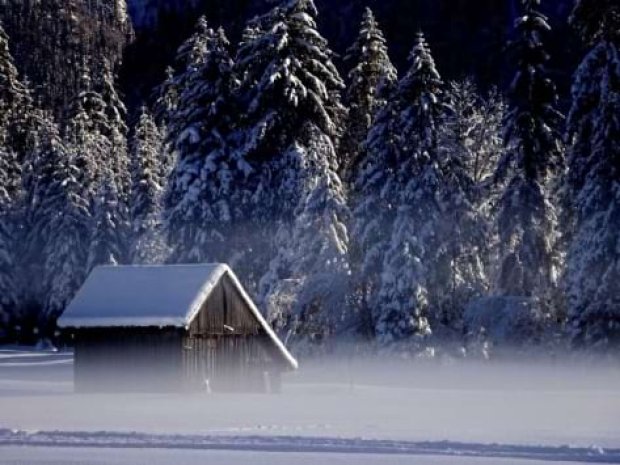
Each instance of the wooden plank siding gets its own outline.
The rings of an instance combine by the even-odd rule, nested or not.
[[[196,388],[209,389],[220,391],[264,391],[269,389],[269,384],[277,384],[277,379],[282,368],[277,365],[273,352],[269,349],[271,342],[254,316],[246,302],[236,288],[229,277],[225,275],[213,290],[190,327],[183,340],[184,354],[184,370],[187,384]],[[275,382],[266,377],[275,378]]]

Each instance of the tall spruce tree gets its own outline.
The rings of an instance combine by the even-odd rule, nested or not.
[[[162,217],[162,197],[165,180],[162,175],[162,162],[163,140],[160,132],[153,118],[144,106],[139,121],[135,129],[131,146],[132,162],[132,183],[130,209],[130,216],[132,225],[131,246],[131,262],[136,263],[163,263],[167,257],[167,250],[163,236],[161,217]]]
[[[239,216],[239,209],[243,203],[240,192],[245,177],[249,169],[241,159],[236,159],[230,147],[230,134],[236,127],[235,104],[235,92],[238,86],[232,59],[229,54],[229,43],[223,30],[215,31],[209,29],[205,31],[204,53],[201,63],[196,66],[191,79],[186,80],[186,87],[179,87],[179,102],[175,118],[178,136],[175,145],[177,162],[171,175],[165,201],[166,228],[168,240],[173,252],[172,260],[178,262],[229,261],[231,249],[223,244],[230,235],[228,229],[233,220]]]
[[[550,30],[547,19],[538,9],[541,0],[523,0],[523,14],[515,23],[517,38],[510,44],[517,66],[517,72],[511,86],[508,112],[505,123],[505,140],[506,150],[499,163],[496,175],[498,180],[505,182],[497,213],[497,222],[499,238],[499,273],[496,284],[496,292],[502,296],[519,296],[535,299],[541,309],[550,312],[549,301],[557,280],[558,266],[557,259],[554,255],[554,245],[558,238],[556,209],[551,200],[551,182],[563,164],[563,147],[560,133],[564,118],[556,108],[557,100],[556,89],[545,67],[549,59],[544,46],[544,37]]]
[[[428,324],[429,308],[429,288],[432,266],[437,258],[438,247],[437,226],[441,218],[436,191],[443,180],[439,164],[438,141],[438,125],[441,112],[440,91],[442,82],[423,34],[419,33],[410,58],[412,64],[408,74],[398,83],[396,101],[400,105],[395,128],[402,138],[398,163],[394,171],[395,185],[400,187],[393,197],[396,205],[395,217],[391,232],[391,237],[385,254],[378,300],[379,314],[376,319],[376,331],[380,343],[405,342],[408,347],[415,350],[421,347],[423,338],[431,332]]]
[[[117,265],[128,256],[125,223],[128,216],[116,182],[110,175],[104,178],[94,201],[92,217],[93,222],[87,264],[87,272],[100,265]]]
[[[332,330],[326,328],[333,317],[334,306],[327,304],[327,296],[336,290],[318,289],[319,276],[326,277],[328,270],[319,271],[319,262],[327,269],[330,263],[346,273],[346,261],[342,255],[348,241],[343,226],[345,211],[343,188],[338,176],[335,147],[342,131],[342,123],[345,112],[340,96],[344,84],[332,60],[333,53],[315,27],[318,13],[313,0],[288,0],[279,3],[269,12],[253,21],[246,32],[238,57],[238,72],[242,79],[240,95],[246,117],[239,131],[239,148],[235,155],[251,167],[246,184],[250,194],[246,216],[254,229],[248,237],[250,245],[245,261],[252,269],[244,274],[248,285],[258,290],[260,301],[275,310],[269,318],[306,341],[310,333],[324,335]],[[311,312],[325,324],[315,330],[304,324],[298,325],[300,315],[307,315]],[[291,303],[285,309],[269,304],[284,298]],[[315,270],[317,281],[310,283]]]
[[[116,79],[111,65],[106,61],[100,66],[103,71],[99,78],[99,82],[95,83],[105,107],[104,108],[107,124],[105,136],[110,140],[110,153],[107,160],[109,169],[119,195],[119,199],[126,209],[129,200],[131,182],[130,173],[130,163],[127,139],[128,135],[128,128],[126,122],[127,110],[117,90]]]
[[[332,60],[333,53],[328,47],[328,43],[316,30],[317,10],[313,0],[285,0],[255,22],[262,27],[254,31],[255,37],[241,48],[238,66],[243,77],[242,97],[248,109],[242,150],[247,158],[252,162],[274,161],[296,142],[305,142],[308,138],[308,123],[312,123],[331,138],[338,138],[342,130],[341,125],[345,111],[340,101],[340,93],[345,86]],[[284,199],[264,214],[279,216],[284,211],[289,214],[295,209],[298,199]],[[274,200],[283,192],[273,192]]]
[[[0,295],[0,325],[8,323],[9,316],[14,316],[18,306],[19,290],[18,268],[17,260],[22,221],[22,207],[23,195],[21,183],[21,170],[23,154],[20,144],[16,143],[19,135],[23,129],[24,109],[29,106],[29,95],[26,87],[20,80],[9,49],[8,37],[0,25]]]
[[[389,58],[386,41],[372,11],[368,7],[365,11],[358,36],[347,52],[345,60],[353,65],[348,77],[349,81],[344,103],[349,107],[345,131],[340,148],[342,154],[340,162],[340,172],[345,179],[353,181],[357,172],[357,168],[360,162],[360,153],[376,114],[385,104],[385,93],[392,88],[397,80],[397,71]]]
[[[57,212],[53,210],[47,210],[47,196],[53,183],[57,181],[57,165],[66,164],[68,155],[65,145],[61,138],[59,129],[53,119],[51,112],[41,111],[36,113],[37,120],[36,143],[25,161],[22,176],[22,184],[24,188],[24,238],[20,251],[20,263],[24,276],[28,276],[28,285],[24,290],[24,298],[28,305],[39,310],[42,306],[45,291],[42,286],[45,279],[44,270],[46,236],[49,232],[48,224]]]
[[[438,256],[432,267],[431,298],[433,323],[439,323],[438,329],[464,330],[463,312],[467,304],[474,298],[479,297],[488,291],[491,258],[495,243],[489,206],[496,197],[491,181],[498,159],[502,152],[501,126],[503,115],[503,103],[492,93],[486,99],[479,95],[475,86],[469,81],[449,83],[444,95],[444,110],[439,127],[439,142],[440,164],[443,179],[438,189],[438,197],[442,218],[436,232],[440,243]]]
[[[337,158],[332,139],[316,127],[311,143],[306,147],[297,144],[288,155],[307,165],[302,168],[304,197],[296,209],[295,219],[291,225],[285,223],[279,228],[276,238],[277,248],[275,257],[271,260],[269,271],[262,277],[260,292],[271,320],[277,327],[287,333],[289,342],[299,344],[321,345],[327,342],[333,342],[333,337],[345,333],[351,334],[355,329],[354,316],[346,301],[349,284],[350,267],[348,254],[349,238],[346,225],[350,216],[343,185],[337,174]]]
[[[202,114],[205,110],[188,98],[198,87],[201,80],[199,70],[205,60],[207,44],[214,35],[213,29],[209,27],[206,17],[202,16],[198,20],[193,33],[178,49],[175,60],[175,66],[179,73],[174,75],[174,70],[169,68],[166,81],[159,87],[156,109],[158,116],[158,123],[166,125],[167,129],[166,139],[168,148],[172,153],[169,154],[170,159],[175,160],[179,156],[177,152],[189,152],[192,148],[187,146],[193,144],[197,134],[189,129],[191,125],[196,123],[195,113]]]
[[[84,169],[83,175],[87,182],[84,186],[89,195],[89,204],[93,204],[95,196],[104,178],[111,172],[112,154],[112,142],[109,137],[112,133],[107,115],[107,106],[101,94],[96,90],[91,78],[89,66],[83,62],[80,88],[82,89],[74,98],[66,116],[67,122],[64,132],[64,137],[67,143],[68,150],[75,153],[81,153],[79,161],[89,164]]]
[[[576,4],[571,21],[590,48],[577,71],[572,89],[573,103],[569,117],[570,154],[569,165],[570,198],[574,211],[574,230],[568,257],[567,283],[570,326],[570,335],[575,345],[596,347],[602,349],[617,347],[620,342],[620,225],[620,92],[620,5],[610,0],[579,0]]]
[[[37,218],[36,226],[37,236],[43,238],[44,273],[43,280],[43,309],[38,323],[45,334],[52,330],[55,320],[61,313],[83,283],[86,277],[89,242],[92,230],[90,206],[90,194],[88,190],[88,172],[83,172],[88,165],[85,153],[79,151],[69,152],[52,132],[44,144],[42,153],[47,159],[46,164],[49,168],[46,172],[47,183],[41,185],[40,200],[40,212],[46,212]]]
[[[380,111],[372,128],[365,146],[366,155],[356,182],[360,200],[356,206],[353,232],[356,263],[354,275],[358,304],[363,309],[365,330],[376,336],[381,344],[409,340],[414,336],[423,337],[429,333],[428,318],[427,259],[433,249],[434,225],[439,215],[435,194],[441,175],[439,168],[437,130],[441,108],[439,93],[442,82],[423,34],[419,33],[410,57],[412,67],[398,83],[386,107]]]

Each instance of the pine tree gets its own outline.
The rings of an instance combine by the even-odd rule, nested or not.
[[[289,0],[281,2],[266,14],[252,21],[246,29],[237,61],[238,76],[242,77],[240,95],[245,117],[235,137],[240,143],[235,155],[250,167],[245,185],[250,195],[245,209],[248,232],[244,237],[247,251],[243,260],[248,267],[242,274],[248,286],[257,291],[259,301],[270,309],[270,318],[278,327],[291,332],[301,341],[329,335],[335,330],[336,313],[342,310],[334,304],[338,294],[342,295],[348,267],[345,255],[348,239],[344,225],[347,214],[342,184],[337,173],[336,146],[341,133],[345,110],[341,103],[340,93],[345,86],[332,61],[333,53],[316,29],[317,8],[312,0]],[[283,299],[290,303],[285,308],[278,304]]]
[[[166,82],[160,87],[156,109],[160,124],[167,125],[167,142],[171,151],[170,158],[175,160],[178,154],[174,152],[191,150],[184,146],[192,143],[196,136],[188,128],[188,123],[195,123],[195,121],[187,121],[202,110],[198,104],[188,99],[190,90],[194,93],[200,81],[199,70],[205,59],[207,44],[215,33],[208,25],[206,18],[202,16],[197,22],[194,33],[179,47],[176,57],[176,66],[179,71],[179,75],[174,75],[172,68],[169,69]],[[183,93],[186,97],[183,101]]]
[[[511,45],[517,63],[518,69],[510,91],[510,102],[505,124],[505,138],[506,150],[498,165],[497,179],[506,182],[499,205],[497,220],[500,245],[500,270],[496,285],[498,295],[530,297],[538,301],[541,309],[551,313],[548,300],[556,284],[557,262],[554,256],[554,244],[557,240],[557,212],[551,201],[550,183],[559,172],[563,162],[563,148],[559,131],[563,123],[563,117],[556,108],[556,90],[544,66],[549,58],[544,47],[544,36],[550,29],[546,17],[537,10],[540,0],[523,0],[523,16],[516,21],[517,38]]]
[[[394,99],[395,108],[386,108],[394,117],[393,128],[400,138],[389,142],[389,146],[384,148],[394,165],[391,184],[399,190],[391,193],[390,201],[396,206],[390,241],[386,249],[377,301],[379,313],[375,318],[375,328],[379,342],[383,344],[404,342],[409,350],[417,350],[431,330],[428,323],[429,303],[429,284],[432,264],[437,260],[437,227],[441,217],[436,192],[443,179],[439,165],[438,146],[438,126],[441,109],[440,90],[442,82],[423,34],[419,33],[411,55],[412,66],[406,76],[399,82]]]
[[[78,159],[87,164],[84,168],[85,188],[89,193],[89,202],[92,206],[96,194],[104,178],[111,174],[112,152],[111,130],[107,114],[107,106],[101,94],[95,90],[90,74],[90,70],[87,65],[83,64],[81,80],[81,90],[74,99],[67,115],[67,124],[64,131],[65,138],[69,151],[82,153]]]
[[[269,270],[262,278],[260,292],[268,311],[269,317],[276,327],[288,333],[290,342],[301,343],[323,343],[331,336],[354,330],[353,316],[345,301],[349,285],[350,268],[348,261],[348,249],[349,239],[346,224],[350,216],[343,185],[337,174],[337,158],[332,139],[316,128],[311,143],[307,148],[296,144],[288,155],[309,166],[303,170],[304,200],[297,206],[294,223],[283,223],[277,234],[276,241],[278,245],[277,254],[271,262]]]
[[[125,227],[128,215],[118,190],[115,179],[108,177],[103,180],[94,203],[92,232],[87,263],[87,271],[89,272],[98,265],[118,265],[127,257]]]
[[[332,138],[338,138],[341,132],[341,122],[345,111],[340,101],[340,92],[345,86],[332,60],[333,53],[328,47],[328,42],[317,32],[315,19],[318,13],[313,0],[286,0],[255,22],[261,26],[254,31],[256,37],[241,48],[238,66],[242,70],[244,99],[248,106],[248,124],[243,150],[249,160],[256,161],[270,160],[285,152],[291,145],[306,137],[307,123],[311,122]],[[294,201],[288,212],[295,208]]]
[[[171,66],[166,69],[166,78],[162,84],[155,89],[154,94],[153,115],[162,138],[162,145],[160,157],[161,161],[160,165],[162,179],[167,180],[176,162],[176,155],[173,146],[174,137],[169,130],[174,115],[178,107],[179,97],[179,91],[178,84],[175,78],[174,70]]]
[[[620,340],[620,240],[618,234],[620,227],[620,168],[620,80],[620,8],[617,3],[609,0],[598,1],[580,0],[576,4],[571,21],[591,48],[578,68],[572,89],[573,103],[569,117],[570,153],[568,163],[569,167],[570,199],[574,209],[574,224],[572,242],[568,253],[567,287],[571,337],[575,345],[592,346],[602,349],[617,347]]]
[[[60,135],[59,130],[50,112],[42,111],[36,113],[37,120],[36,143],[31,153],[25,161],[22,178],[22,183],[24,187],[24,223],[25,237],[20,252],[20,266],[23,270],[23,275],[28,278],[24,299],[32,303],[32,307],[41,308],[44,292],[42,285],[45,279],[43,271],[45,259],[44,254],[48,224],[57,212],[46,210],[47,200],[46,196],[50,191],[52,184],[57,181],[58,166],[67,163],[68,153]]]
[[[251,223],[251,252],[244,260],[250,267],[245,274],[247,286],[255,289],[262,274],[278,250],[273,240],[279,227],[291,227],[297,208],[308,198],[302,182],[310,163],[305,157],[316,129],[331,138],[334,146],[342,131],[342,121],[345,111],[339,99],[344,84],[332,60],[333,54],[326,41],[316,30],[317,8],[312,0],[284,0],[266,14],[252,21],[246,31],[243,44],[238,54],[237,64],[238,74],[242,79],[240,94],[245,117],[236,138],[240,147],[235,156],[249,164],[252,170],[246,183],[250,196],[246,217]]]
[[[132,243],[131,258],[133,263],[163,263],[166,258],[167,252],[163,236],[161,220],[162,212],[162,197],[164,180],[162,176],[162,159],[163,141],[159,130],[154,120],[147,110],[143,107],[139,122],[135,130],[131,148],[132,158],[132,173],[131,208],[130,215],[132,226]]]
[[[105,107],[104,108],[107,123],[106,132],[102,132],[110,141],[110,153],[108,157],[108,163],[110,171],[121,201],[127,205],[129,197],[131,184],[130,171],[130,165],[127,142],[128,129],[126,123],[127,110],[116,89],[115,78],[110,64],[105,61],[101,67],[102,71],[99,82],[95,83]]]
[[[399,82],[385,108],[379,112],[365,144],[366,155],[356,182],[359,199],[354,212],[354,279],[357,296],[355,300],[362,309],[363,330],[375,336],[382,344],[409,339],[413,336],[424,336],[428,334],[428,299],[426,259],[433,247],[433,228],[439,212],[434,193],[440,178],[437,148],[437,126],[441,110],[439,90],[442,83],[424,36],[420,33],[410,56],[411,68]]]
[[[340,171],[345,179],[354,180],[360,160],[360,153],[376,114],[385,104],[385,91],[392,88],[397,80],[397,72],[390,60],[385,39],[371,10],[367,7],[357,39],[347,52],[346,61],[352,63],[353,67],[349,73],[349,84],[346,95],[345,102],[349,108],[345,133],[340,148],[342,156]]]
[[[7,35],[0,25],[0,296],[0,325],[8,324],[9,317],[14,317],[19,303],[19,280],[17,274],[17,252],[22,221],[22,207],[23,195],[21,184],[22,147],[17,143],[17,137],[23,128],[21,124],[24,114],[24,110],[29,104],[29,97],[26,87],[19,79],[9,48]]]
[[[441,212],[441,220],[436,231],[439,241],[439,254],[432,267],[431,298],[433,308],[432,323],[439,323],[441,327],[459,331],[463,330],[463,312],[466,305],[474,298],[479,297],[488,291],[490,266],[495,239],[492,233],[490,212],[488,206],[496,198],[489,186],[499,156],[502,152],[501,124],[503,113],[502,103],[492,94],[486,99],[481,98],[471,81],[450,83],[444,95],[444,110],[439,127],[439,148],[442,179],[437,195]]]
[[[169,243],[173,251],[172,261],[182,262],[227,261],[229,249],[223,243],[229,235],[228,227],[239,215],[239,209],[243,201],[239,190],[249,169],[241,158],[235,158],[230,146],[230,134],[236,128],[235,107],[235,92],[238,86],[233,62],[229,54],[229,43],[222,29],[218,31],[207,30],[203,61],[195,70],[186,87],[180,87],[179,105],[175,117],[179,136],[175,142],[177,161],[172,173],[165,200],[166,229]]]
[[[49,138],[48,164],[53,170],[49,175],[49,183],[42,187],[40,211],[47,213],[38,218],[37,235],[44,239],[43,254],[45,258],[43,285],[43,309],[39,323],[44,333],[50,331],[55,321],[83,283],[86,276],[86,268],[91,230],[91,220],[90,205],[85,180],[84,169],[86,165],[82,152],[67,153],[57,140]]]

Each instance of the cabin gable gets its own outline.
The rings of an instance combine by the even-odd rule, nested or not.
[[[183,339],[183,362],[185,375],[189,385],[205,385],[208,389],[234,391],[249,390],[269,390],[279,383],[279,373],[286,368],[278,355],[272,348],[272,341],[229,275],[225,273],[213,289],[189,327]]]

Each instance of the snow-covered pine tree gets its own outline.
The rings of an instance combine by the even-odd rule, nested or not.
[[[237,156],[247,161],[254,169],[248,183],[253,192],[248,212],[254,224],[251,247],[253,252],[247,259],[253,272],[247,274],[246,284],[255,288],[259,276],[265,272],[277,249],[273,241],[277,230],[283,222],[290,226],[298,208],[307,197],[302,180],[308,167],[303,155],[309,148],[316,127],[335,142],[342,131],[341,125],[345,110],[340,101],[340,93],[345,86],[332,60],[333,54],[326,41],[316,29],[317,10],[313,0],[287,0],[281,2],[266,14],[251,22],[252,33],[247,33],[238,55],[238,73],[243,79],[240,93],[246,116],[244,124],[239,132],[241,141]]]
[[[569,118],[570,153],[568,162],[571,199],[574,210],[574,232],[568,256],[567,285],[570,326],[570,335],[575,345],[605,349],[618,347],[620,340],[620,201],[620,6],[612,0],[578,0],[571,21],[591,48],[578,68],[572,89],[573,103]]]
[[[204,62],[207,44],[214,34],[214,30],[208,26],[207,19],[203,16],[198,19],[194,32],[178,49],[175,60],[175,64],[178,74],[174,75],[174,70],[170,68],[166,80],[159,90],[156,108],[159,118],[158,122],[167,126],[166,142],[171,153],[170,158],[174,160],[178,154],[174,153],[184,149],[181,145],[191,143],[188,136],[192,132],[187,130],[188,120],[194,112],[205,111],[188,99],[190,89],[195,89],[200,81],[199,69]]]
[[[179,87],[179,102],[175,118],[178,137],[175,143],[177,164],[173,169],[165,198],[165,213],[167,238],[172,250],[172,261],[180,262],[230,261],[232,248],[224,246],[230,235],[230,226],[240,215],[245,177],[249,174],[249,167],[238,154],[233,154],[230,145],[230,135],[236,126],[235,101],[238,84],[229,50],[230,45],[223,30],[207,30],[203,60],[196,68],[186,87]]]
[[[46,196],[55,180],[58,164],[66,163],[67,152],[51,112],[43,111],[37,111],[33,114],[36,121],[36,128],[35,139],[32,150],[24,162],[22,173],[22,183],[24,191],[24,236],[20,249],[20,265],[22,276],[28,280],[24,290],[24,298],[32,307],[40,310],[42,305],[44,274],[44,251],[48,230],[47,225],[52,217],[57,212],[45,210]]]
[[[393,170],[388,175],[391,187],[388,201],[394,204],[395,217],[391,230],[391,236],[385,251],[379,291],[375,301],[378,311],[374,318],[376,335],[380,344],[394,344],[404,350],[415,351],[422,348],[425,336],[431,334],[428,322],[429,303],[428,299],[432,268],[439,255],[437,231],[441,218],[437,195],[437,189],[442,181],[438,148],[438,126],[442,108],[440,97],[442,82],[423,34],[419,33],[411,55],[411,68],[399,83],[393,97],[393,103],[385,109],[392,115],[391,128],[397,138],[378,143],[379,158],[383,158]],[[369,148],[373,147],[372,135]]]
[[[43,241],[44,273],[42,286],[43,290],[43,310],[39,319],[39,325],[44,333],[51,330],[55,320],[82,285],[85,278],[91,228],[90,200],[87,177],[89,172],[85,170],[88,166],[83,152],[68,152],[52,131],[43,143],[41,152],[46,158],[44,165],[49,168],[44,170],[47,181],[40,186],[40,212],[33,233]]]
[[[108,168],[113,176],[112,180],[116,183],[120,201],[127,204],[129,199],[131,182],[130,167],[127,138],[128,134],[128,128],[126,122],[127,110],[116,89],[115,78],[111,65],[105,60],[100,67],[103,71],[99,77],[99,82],[95,82],[95,88],[98,89],[105,106],[104,112],[106,116],[108,133],[102,133],[110,140],[110,153],[108,157]]]
[[[386,41],[372,11],[368,7],[364,14],[359,33],[353,45],[348,49],[345,61],[351,64],[352,68],[348,75],[349,81],[344,103],[349,107],[345,130],[339,150],[341,154],[340,167],[339,171],[344,179],[354,182],[360,160],[360,153],[376,114],[385,104],[385,95],[380,95],[380,90],[393,87],[397,80],[397,71],[390,60],[387,47]]]
[[[503,150],[502,126],[505,113],[505,103],[497,91],[492,90],[486,95],[481,94],[475,85],[469,80],[450,82],[446,88],[444,102],[446,106],[446,113],[442,119],[441,132],[441,144],[444,151],[455,151],[461,154],[462,159],[469,174],[476,184],[484,187],[491,183],[500,156]]]
[[[170,126],[175,113],[178,107],[179,95],[179,91],[178,84],[175,78],[175,73],[172,67],[166,68],[166,78],[164,82],[156,88],[154,94],[153,115],[162,138],[162,150],[160,155],[161,161],[160,165],[162,178],[166,181],[161,187],[164,187],[171,172],[176,162],[176,155],[173,147],[174,136],[170,134]]]
[[[248,107],[248,127],[244,129],[246,134],[244,151],[250,161],[270,161],[282,154],[293,144],[306,137],[306,123],[311,122],[332,138],[337,138],[341,132],[341,124],[345,111],[340,101],[340,93],[345,86],[332,60],[333,53],[328,47],[328,43],[316,30],[316,17],[318,13],[313,0],[285,0],[265,15],[254,22],[262,27],[254,30],[255,38],[247,42],[239,53],[241,58],[238,64],[244,78],[242,98]],[[289,214],[296,208],[297,202],[280,202],[282,209],[270,209],[267,213],[278,216],[285,209]]]
[[[175,70],[170,66],[166,68],[165,73],[166,77],[163,83],[155,88],[154,93],[154,115],[155,119],[159,125],[164,127],[169,124],[178,104],[178,90],[175,78]]]
[[[69,113],[70,119],[65,130],[67,147],[80,171],[79,175],[83,182],[84,193],[90,207],[90,214],[95,217],[95,206],[101,203],[102,193],[117,198],[106,203],[107,207],[115,206],[116,211],[107,210],[114,218],[115,233],[107,236],[110,240],[114,237],[115,243],[106,245],[107,250],[115,251],[114,261],[120,263],[127,262],[127,242],[130,229],[128,214],[128,199],[130,187],[130,178],[124,117],[125,108],[114,88],[114,79],[111,73],[104,73],[97,82],[92,82],[88,65],[83,64],[81,91],[75,98]],[[111,261],[97,252],[91,251],[91,259],[100,256],[104,264]],[[98,263],[89,261],[89,270]],[[114,183],[114,186],[107,186],[104,190],[104,184]],[[92,237],[96,236],[96,231],[92,231]],[[93,245],[96,250],[100,246]]]
[[[245,121],[238,134],[242,135],[237,156],[253,167],[247,182],[252,194],[247,210],[253,231],[248,236],[251,249],[243,261],[250,264],[251,269],[244,276],[248,285],[255,289],[260,279],[259,299],[274,311],[270,317],[278,326],[292,331],[304,339],[312,334],[324,336],[334,331],[329,322],[335,321],[335,294],[345,292],[341,285],[346,279],[334,279],[340,271],[346,277],[346,261],[342,255],[348,241],[343,226],[345,219],[342,184],[336,171],[335,141],[340,137],[345,111],[339,96],[345,85],[332,61],[333,53],[316,28],[317,8],[312,0],[287,0],[279,3],[268,13],[254,20],[247,29],[238,56],[238,73],[242,77],[241,100],[247,109]],[[304,322],[301,315],[311,315],[322,324],[312,328],[310,320]],[[283,299],[291,304],[285,307],[270,305]],[[331,282],[325,277],[331,273]]]
[[[104,178],[94,203],[92,219],[93,221],[87,265],[88,272],[98,265],[117,265],[128,256],[125,224],[129,215],[118,191],[117,182],[109,175]]]
[[[261,295],[265,296],[265,301],[270,318],[278,328],[288,332],[289,342],[315,344],[325,342],[329,337],[347,332],[351,335],[356,329],[354,320],[346,301],[349,288],[350,270],[348,259],[349,238],[346,223],[350,217],[343,185],[337,174],[337,158],[332,139],[316,127],[308,146],[295,145],[289,154],[301,163],[304,198],[297,208],[292,226],[284,223],[278,232],[277,241],[277,254],[270,264],[270,268],[261,281]]]
[[[139,121],[135,129],[131,146],[132,162],[132,183],[130,209],[130,216],[132,225],[131,246],[130,254],[132,263],[163,263],[167,257],[167,250],[163,236],[161,219],[162,215],[162,199],[164,180],[162,176],[162,160],[163,140],[160,132],[153,118],[144,106]]]
[[[66,117],[67,122],[64,132],[67,147],[70,152],[82,154],[76,159],[88,164],[83,173],[87,182],[84,186],[89,195],[89,202],[92,206],[96,194],[104,178],[110,172],[111,166],[112,142],[109,137],[112,133],[107,114],[107,106],[101,94],[95,90],[91,79],[89,67],[83,62],[80,88],[81,90],[74,99]]]
[[[505,152],[500,160],[496,174],[498,181],[505,183],[498,207],[497,220],[499,239],[499,272],[496,281],[496,293],[502,296],[519,296],[536,299],[539,308],[547,313],[551,312],[548,300],[556,284],[558,260],[554,255],[554,244],[557,240],[557,216],[556,209],[551,200],[550,183],[563,164],[563,146],[560,132],[563,124],[563,117],[556,107],[556,89],[547,72],[545,66],[549,58],[544,48],[544,37],[550,30],[547,19],[538,9],[541,0],[523,0],[523,15],[515,22],[517,37],[510,45],[518,68],[510,90],[509,108],[505,122]]]
[[[364,146],[365,157],[361,164],[355,187],[358,199],[354,211],[352,251],[354,289],[354,306],[361,308],[362,331],[377,338],[383,343],[415,333],[426,334],[428,329],[426,317],[426,287],[410,294],[417,300],[400,314],[387,306],[397,297],[387,289],[388,283],[396,284],[394,280],[401,277],[391,274],[387,268],[396,266],[399,245],[397,235],[401,233],[405,236],[410,232],[413,239],[414,231],[407,231],[408,206],[404,194],[405,186],[412,188],[411,180],[421,180],[420,173],[431,156],[426,149],[432,148],[433,163],[438,163],[436,148],[436,120],[440,113],[440,105],[437,96],[441,81],[424,36],[420,32],[410,57],[412,64],[408,72],[397,84],[386,106],[378,113]],[[408,285],[417,286],[422,277],[411,279]],[[417,265],[406,271],[408,277],[418,269]],[[428,208],[421,200],[412,205],[422,208]],[[402,323],[404,329],[399,336],[397,329]],[[402,247],[402,253],[409,253],[409,247]],[[385,257],[391,248],[391,257]],[[400,225],[395,225],[398,215]]]
[[[9,317],[13,317],[19,303],[19,280],[17,274],[17,251],[19,244],[23,194],[21,183],[21,167],[23,155],[20,151],[23,147],[16,143],[20,136],[25,108],[29,107],[29,95],[25,85],[19,80],[18,73],[9,50],[8,38],[0,24],[0,296],[0,325],[7,324]]]
[[[444,95],[444,111],[439,128],[439,149],[443,180],[439,186],[438,195],[442,218],[437,234],[440,242],[438,258],[433,264],[433,275],[431,296],[433,321],[443,327],[459,331],[463,329],[463,310],[471,299],[480,296],[488,290],[491,256],[495,239],[492,233],[489,205],[496,198],[490,181],[502,149],[501,125],[503,114],[503,104],[493,93],[484,99],[478,92],[474,84],[467,80],[449,83]]]

